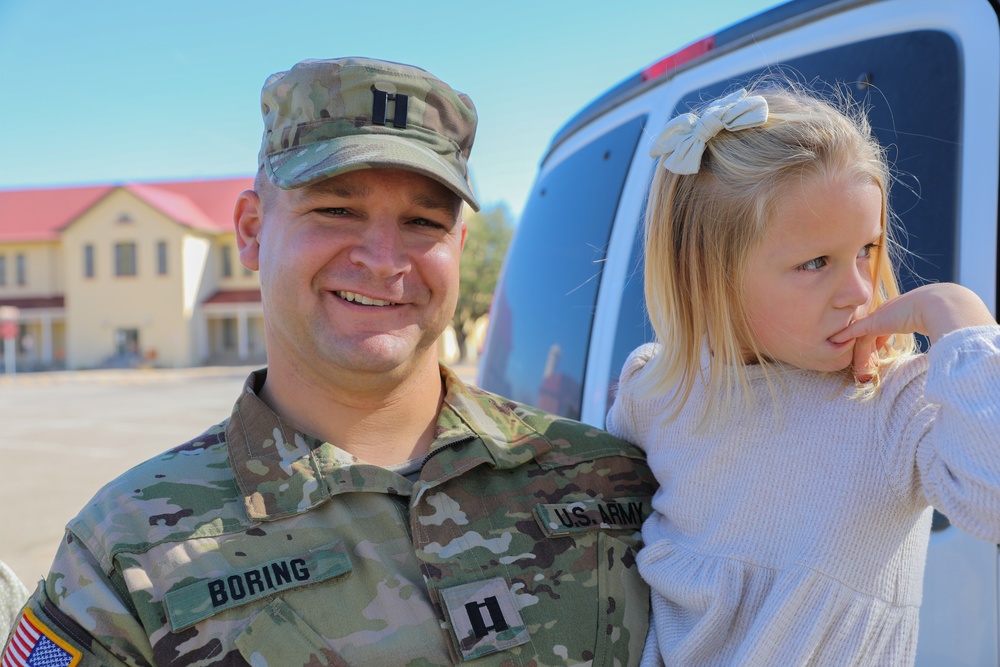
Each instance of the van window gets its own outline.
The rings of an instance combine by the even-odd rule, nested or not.
[[[962,95],[958,47],[951,36],[939,31],[916,31],[873,39],[816,53],[789,62],[781,68],[805,80],[848,83],[853,96],[868,108],[868,118],[882,145],[886,147],[895,178],[890,191],[890,203],[904,231],[900,239],[907,252],[901,277],[901,288],[905,291],[929,281],[955,281],[957,236],[961,101]],[[641,241],[637,239],[632,255],[611,359],[609,399],[628,352],[653,337],[643,305]],[[676,114],[687,111],[700,100],[714,98],[763,74],[756,71],[688,93],[675,108]]]
[[[644,296],[643,229],[641,221],[637,229],[628,266],[612,351],[611,368],[607,399],[607,409],[611,406],[616,391],[618,378],[629,353],[641,344],[654,340],[654,333],[648,318]]]
[[[503,279],[496,291],[491,310],[491,342],[481,362],[480,385],[496,393],[572,418],[579,418],[587,353],[598,287],[612,224],[626,176],[645,119],[644,115],[618,126],[577,151],[537,181],[529,197],[506,260]]]

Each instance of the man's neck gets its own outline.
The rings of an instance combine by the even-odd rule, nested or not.
[[[429,355],[427,360],[399,381],[387,382],[385,374],[377,380],[369,377],[356,377],[347,382],[342,375],[337,381],[322,381],[316,373],[290,371],[286,368],[270,366],[260,397],[283,419],[300,431],[336,446],[364,461],[376,465],[391,465],[424,455],[429,451],[444,395],[444,388],[436,357]]]

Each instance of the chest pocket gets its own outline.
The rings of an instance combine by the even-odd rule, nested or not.
[[[246,661],[255,667],[289,667],[295,665],[329,665],[333,667],[346,667],[346,663],[330,650],[320,636],[311,628],[280,598],[273,598],[253,619],[236,640],[236,646]]]
[[[639,576],[636,559],[645,498],[628,496],[616,501],[581,499],[539,505],[534,494],[518,505],[508,494],[506,503],[495,502],[495,496],[466,498],[460,507],[456,499],[439,492],[427,498],[427,504],[440,510],[431,518],[418,522],[418,538],[426,545],[419,552],[434,602],[439,605],[450,636],[453,660],[470,665],[568,665],[585,663],[626,665],[639,663],[648,628],[649,589]]]
[[[639,662],[648,629],[649,607],[648,589],[638,573],[633,545],[604,532],[591,532],[558,538],[560,552],[564,557],[544,573],[528,566],[520,568],[489,565],[479,571],[487,577],[441,589],[438,595],[446,612],[457,660],[467,665],[567,665],[585,663],[596,665],[633,665]],[[546,556],[540,549],[536,555],[540,561]],[[510,574],[511,578],[495,575]]]
[[[240,569],[221,572],[215,577],[204,579],[171,591],[164,596],[164,604],[172,631],[178,632],[222,612],[247,605],[296,588],[316,584],[343,575],[352,569],[351,562],[343,542],[339,541],[310,552],[300,557],[282,558]]]

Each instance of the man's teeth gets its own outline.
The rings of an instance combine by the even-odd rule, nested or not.
[[[364,305],[382,306],[397,305],[392,302],[372,298],[351,292],[343,291],[335,292],[339,297],[352,302],[360,303]]]

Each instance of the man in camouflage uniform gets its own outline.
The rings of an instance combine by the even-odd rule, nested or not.
[[[605,433],[466,386],[437,360],[435,342],[454,312],[465,226],[460,217],[462,200],[478,210],[466,173],[477,121],[472,101],[421,69],[372,59],[306,61],[268,79],[261,94],[265,129],[255,190],[241,194],[234,214],[242,264],[260,272],[269,368],[251,374],[230,418],[197,438],[135,468],[104,488],[70,524],[49,576],[29,600],[5,650],[4,664],[28,664],[34,652],[55,664],[80,665],[494,665],[634,664],[638,661],[647,631],[648,593],[634,565],[641,520],[648,514],[653,481],[639,450]]]

